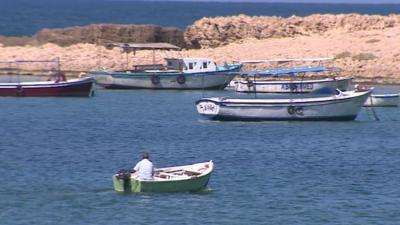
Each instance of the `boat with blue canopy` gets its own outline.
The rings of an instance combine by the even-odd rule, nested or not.
[[[245,71],[238,73],[242,79],[235,81],[233,85],[237,92],[241,92],[252,93],[256,92],[261,93],[309,93],[322,88],[340,89],[341,91],[352,90],[352,77],[346,77],[336,76],[340,71],[340,69],[336,67],[327,67],[319,65],[320,66],[308,66],[287,68],[263,70],[259,70]],[[325,77],[321,79],[310,78],[310,76],[317,77]]]

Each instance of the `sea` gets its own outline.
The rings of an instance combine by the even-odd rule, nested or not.
[[[95,96],[90,98],[0,98],[0,225],[70,225],[173,224],[258,225],[319,224],[323,225],[350,224],[355,225],[400,224],[400,138],[400,108],[363,108],[355,121],[339,122],[221,122],[207,120],[196,113],[195,101],[203,97],[232,95],[232,91],[164,91],[142,90],[108,90],[96,87]],[[152,23],[183,28],[202,16],[231,15],[239,14],[288,16],[295,14],[354,12],[384,14],[395,13],[399,5],[350,5],[239,3],[208,3],[104,1],[56,1],[0,0],[0,33],[7,35],[30,35],[44,27],[60,27],[93,23]],[[118,193],[114,191],[111,176],[121,169],[131,169],[146,150],[157,168],[214,160],[215,168],[206,190],[193,193]],[[376,86],[376,93],[398,93],[400,86]]]
[[[209,2],[205,1],[199,2],[193,1],[189,2],[169,1],[145,1],[123,0],[0,0],[0,35],[9,36],[30,36],[44,28],[60,28],[74,26],[79,26],[97,23],[140,24],[152,24],[177,27],[184,30],[195,21],[201,18],[206,17],[226,16],[243,14],[255,16],[274,16],[289,17],[293,15],[301,16],[305,16],[318,13],[323,14],[330,13],[334,14],[343,13],[352,13],[386,15],[400,13],[400,0],[398,4],[354,4],[361,1],[354,1],[350,0],[345,4],[288,3],[279,3],[241,2]]]

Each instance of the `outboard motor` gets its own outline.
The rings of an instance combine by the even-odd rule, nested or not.
[[[122,170],[118,171],[118,172],[116,177],[121,180],[122,180],[123,184],[123,188],[124,192],[130,192],[131,190],[130,179],[131,175],[130,171],[126,170]]]

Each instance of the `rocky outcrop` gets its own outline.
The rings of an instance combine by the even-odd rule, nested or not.
[[[62,46],[66,46],[79,43],[100,43],[105,41],[122,42],[134,42],[138,43],[159,42],[167,42],[182,47],[184,46],[183,32],[177,28],[168,27],[166,28],[155,25],[127,25],[105,24],[96,24],[92,25],[79,27],[73,27],[61,29],[44,29],[37,33],[35,37],[39,44],[52,43]]]
[[[128,25],[106,24],[93,24],[95,25],[71,27],[60,29],[44,29],[40,31],[32,37],[21,38],[15,37],[6,37],[0,38],[0,42],[7,46],[14,45],[42,45],[48,43],[53,43],[62,46],[67,46],[80,43],[102,44],[106,41],[119,42],[134,42],[138,43],[161,42],[171,43],[180,47],[184,47],[185,45],[183,32],[177,28],[171,27],[163,27],[155,25]]]
[[[81,26],[58,29],[44,29],[40,31],[32,37],[0,37],[0,43],[6,46],[21,45],[42,45],[48,43],[52,43],[62,46],[67,46],[80,43],[102,44],[106,40],[116,42],[135,42],[139,43],[158,42],[167,42],[181,47],[190,48],[211,48],[220,46],[250,38],[257,39],[279,38],[328,34],[331,33],[346,33],[358,31],[379,30],[399,26],[400,22],[400,15],[379,16],[375,15],[343,14],[336,15],[328,14],[316,14],[304,17],[293,16],[288,18],[263,16],[249,16],[243,15],[228,17],[202,18],[187,28],[185,32],[173,27],[163,27],[156,25],[130,25],[108,24],[96,24],[85,26]]]
[[[0,43],[4,45],[5,46],[23,46],[28,44],[32,44],[35,41],[33,37],[16,37],[0,36]]]
[[[197,21],[191,26],[188,27],[185,33],[185,38],[187,46],[193,48],[206,48],[222,46],[234,42],[249,38],[263,39],[272,38],[278,38],[302,36],[306,36],[318,34],[323,34],[331,32],[351,32],[365,30],[376,30],[399,26],[400,22],[400,15],[383,16],[371,15],[347,14],[332,15],[328,14],[322,15],[316,14],[305,17],[292,16],[288,18],[263,16],[259,17],[253,17],[242,15],[229,17],[204,18]]]

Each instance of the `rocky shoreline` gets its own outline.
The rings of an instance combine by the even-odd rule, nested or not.
[[[228,17],[204,18],[197,21],[184,31],[174,28],[165,28],[154,25],[111,25],[103,24],[61,29],[46,29],[31,37],[0,37],[0,61],[7,61],[21,59],[43,59],[60,58],[63,70],[72,71],[71,74],[103,68],[114,69],[123,69],[136,64],[152,63],[152,51],[138,51],[127,66],[124,55],[117,49],[107,49],[101,45],[103,39],[118,42],[168,42],[182,47],[183,51],[156,52],[156,62],[162,62],[164,57],[209,57],[220,63],[234,61],[262,59],[333,57],[333,61],[329,64],[341,68],[343,75],[353,76],[357,81],[370,82],[384,84],[400,84],[400,27],[400,15],[375,16],[352,14],[331,15],[327,14],[302,17],[293,16],[288,18],[272,17],[251,17],[243,15]]]

